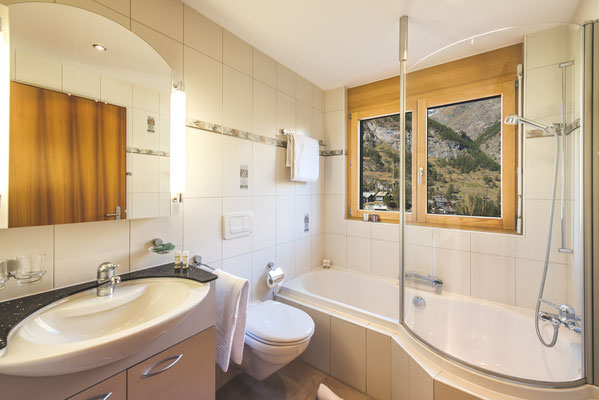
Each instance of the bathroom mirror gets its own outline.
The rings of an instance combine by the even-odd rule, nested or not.
[[[10,64],[10,118],[8,177],[8,192],[1,195],[0,227],[5,228],[82,222],[167,216],[171,213],[169,149],[170,145],[169,122],[172,79],[170,67],[152,47],[128,29],[102,16],[74,7],[50,3],[22,3],[9,6]]]

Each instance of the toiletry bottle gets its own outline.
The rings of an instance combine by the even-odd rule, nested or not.
[[[183,269],[187,269],[188,268],[188,264],[189,252],[187,251],[183,251],[182,256],[182,265]]]
[[[174,267],[175,269],[179,269],[181,266],[181,252],[179,251],[175,251],[175,256]]]

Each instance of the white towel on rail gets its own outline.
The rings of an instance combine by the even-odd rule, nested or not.
[[[213,272],[219,277],[215,283],[216,313],[216,361],[224,372],[228,371],[230,360],[240,365],[242,362],[249,293],[248,289],[249,285],[247,280],[228,273],[219,269]]]
[[[286,161],[286,166],[291,167],[290,176],[292,181],[307,182],[313,182],[318,180],[319,174],[319,145],[317,140],[302,135],[292,134],[288,138],[287,144]]]

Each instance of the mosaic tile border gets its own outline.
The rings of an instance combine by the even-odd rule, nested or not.
[[[126,150],[127,153],[139,154],[150,155],[167,157],[171,157],[170,156],[169,152],[163,151],[159,151],[147,149],[132,147],[127,147]]]
[[[281,138],[275,138],[252,133],[207,122],[195,119],[187,118],[186,123],[186,127],[202,130],[210,132],[243,139],[258,143],[270,145],[283,148],[287,148],[287,141],[285,136],[281,135]],[[342,150],[320,150],[319,154],[324,157],[342,155],[347,153]],[[318,142],[320,146],[326,146],[322,140]]]

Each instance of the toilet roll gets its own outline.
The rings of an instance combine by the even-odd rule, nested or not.
[[[280,267],[276,267],[278,268],[270,269],[266,277],[266,282],[268,287],[271,288],[281,285],[285,277],[285,275],[283,271]]]

